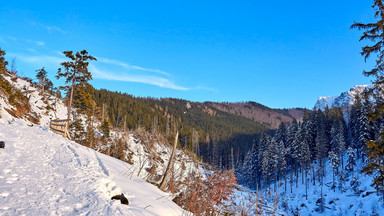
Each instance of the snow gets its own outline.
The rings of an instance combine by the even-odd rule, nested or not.
[[[353,171],[353,176],[357,177],[361,184],[359,187],[361,193],[357,193],[350,187],[351,174],[347,175],[344,192],[342,192],[336,186],[335,191],[331,188],[332,182],[332,170],[330,161],[326,161],[326,174],[324,181],[323,191],[325,202],[325,211],[322,213],[314,210],[318,207],[317,201],[321,196],[321,186],[319,185],[318,178],[316,178],[316,185],[312,185],[312,176],[309,176],[310,181],[308,191],[308,197],[306,200],[305,191],[305,184],[302,185],[301,174],[299,174],[298,188],[294,182],[293,184],[293,193],[290,193],[290,184],[287,179],[287,191],[286,191],[283,183],[278,190],[279,192],[279,209],[285,211],[288,215],[292,215],[292,211],[297,210],[300,215],[373,215],[373,211],[380,215],[384,215],[384,205],[382,201],[379,201],[380,197],[375,192],[376,190],[369,185],[372,183],[372,177],[360,173],[363,164],[360,158],[357,164],[358,170]],[[272,202],[275,196],[267,197],[267,201]],[[337,186],[338,182],[336,175],[335,174],[335,181]],[[268,193],[265,189],[262,193],[266,194]],[[346,162],[346,154],[343,161]],[[274,188],[273,184],[270,188]]]
[[[355,102],[355,96],[360,95],[362,94],[365,89],[370,88],[373,86],[371,85],[356,85],[349,90],[350,91],[343,92],[338,96],[319,97],[314,107],[317,109],[325,110],[326,107],[347,107],[351,105]]]
[[[61,100],[57,100],[52,96],[45,94],[46,102],[42,100],[43,96],[39,95],[39,90],[26,81],[20,78],[0,75],[7,80],[16,88],[21,90],[29,99],[31,106],[31,113],[40,117],[40,125],[31,124],[26,118],[18,119],[10,115],[5,109],[14,108],[0,94],[0,141],[5,141],[5,148],[0,150],[1,167],[0,172],[0,215],[151,215],[176,215],[191,215],[173,202],[170,194],[163,192],[153,185],[136,176],[138,164],[132,165],[100,153],[92,149],[85,147],[56,134],[49,130],[49,123],[51,119],[65,119],[67,115],[67,109]],[[128,206],[120,204],[118,200],[111,200],[111,197],[122,193],[126,195],[130,203]],[[144,151],[141,142],[135,141],[130,134],[127,141],[134,148]],[[55,111],[46,108],[55,106]],[[122,135],[114,131],[113,134],[117,136]],[[134,152],[136,159],[141,156]],[[163,152],[164,148],[156,147]],[[179,152],[181,158],[186,157]],[[170,157],[164,154],[164,158]],[[161,168],[157,172],[162,173]]]
[[[17,119],[10,124],[3,117],[0,121],[0,140],[5,141],[5,148],[0,150],[0,157],[2,161],[2,168],[0,172],[0,215],[85,215],[89,214],[94,215],[184,215],[188,214],[169,199],[167,194],[141,179],[130,173],[131,165],[102,154],[64,138],[50,131],[45,127],[37,126],[29,127],[25,121]],[[114,195],[120,194],[122,191],[130,201],[130,206],[121,205],[118,201],[109,199]]]

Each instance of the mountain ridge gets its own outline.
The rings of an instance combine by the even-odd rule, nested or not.
[[[357,96],[361,96],[361,95],[367,88],[371,88],[373,86],[371,85],[354,85],[349,91],[345,91],[343,92],[338,96],[331,96],[319,97],[314,106],[315,109],[319,109],[323,110],[327,107],[334,107],[347,108],[351,106],[355,101],[355,97]]]

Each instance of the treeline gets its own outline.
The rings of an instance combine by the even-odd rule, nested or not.
[[[351,107],[350,111],[343,114],[340,108],[327,108],[323,111],[319,110],[311,111],[305,111],[303,121],[299,123],[295,121],[291,125],[281,124],[275,134],[272,136],[264,134],[257,140],[254,143],[251,150],[247,153],[242,167],[238,168],[238,174],[242,183],[254,188],[267,188],[273,185],[276,187],[278,182],[284,182],[286,192],[287,188],[292,192],[292,187],[298,187],[298,184],[306,184],[306,190],[311,182],[313,185],[320,184],[322,187],[326,171],[325,164],[327,157],[332,166],[334,176],[332,188],[342,190],[346,187],[345,182],[346,176],[353,175],[353,171],[356,170],[356,160],[361,159],[369,163],[367,156],[367,140],[377,140],[380,133],[380,126],[383,122],[382,119],[373,119],[369,118],[369,113],[373,113],[378,111],[377,107],[368,100],[361,101],[357,98],[357,102]],[[357,179],[353,179],[353,183],[352,187],[358,187],[359,183]],[[349,118],[349,122],[344,121]]]
[[[295,119],[301,122],[304,109],[300,108],[282,109],[273,109],[265,106],[261,104],[255,102],[249,101],[250,102],[227,103],[207,102],[203,103],[219,110],[240,116],[242,116],[257,122],[263,123],[272,129],[277,129],[280,123],[284,122],[287,123],[291,123]]]

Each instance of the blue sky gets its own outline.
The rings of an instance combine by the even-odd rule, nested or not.
[[[371,62],[365,63],[359,53],[364,42],[358,42],[361,32],[349,29],[353,21],[372,22],[373,13],[371,1],[351,0],[293,1],[104,1],[3,1],[0,5],[0,47],[6,50],[8,61],[16,57],[16,67],[21,75],[34,77],[36,68],[46,67],[50,77],[57,86],[61,83],[53,78],[61,62],[66,60],[61,52],[67,50],[79,51],[85,49],[99,60],[89,65],[94,77],[92,83],[95,88],[103,88],[145,97],[173,97],[196,101],[209,101],[230,102],[255,101],[274,108],[306,107],[312,108],[318,96],[337,95],[355,85],[369,83],[371,79],[362,76],[362,70],[370,68]]]

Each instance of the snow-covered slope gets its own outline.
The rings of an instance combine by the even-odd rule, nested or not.
[[[0,215],[168,215],[182,215],[188,214],[169,199],[167,194],[161,191],[154,186],[131,174],[131,165],[102,154],[71,141],[49,131],[46,127],[36,126],[30,127],[27,122],[17,119],[13,121],[11,116],[3,114],[0,120],[0,140],[5,142],[5,148],[0,150],[1,167],[0,172]],[[129,206],[122,205],[117,201],[110,200],[112,196],[122,192],[127,196],[130,202]]]
[[[384,207],[374,188],[369,185],[372,183],[372,177],[360,173],[361,169],[363,165],[361,160],[357,160],[357,169],[353,173],[346,176],[346,180],[342,190],[337,187],[333,190],[331,187],[333,178],[332,169],[328,161],[326,164],[326,171],[322,190],[318,180],[315,186],[312,182],[308,183],[308,197],[306,198],[305,193],[306,195],[305,183],[303,184],[300,178],[297,188],[294,182],[293,189],[293,193],[290,193],[290,185],[288,182],[287,192],[283,192],[285,191],[284,185],[280,187],[279,191],[281,191],[279,199],[280,199],[279,206],[283,209],[290,215],[296,212],[300,215],[353,215],[357,216],[370,215],[384,215]],[[351,181],[353,176],[357,178],[361,184],[358,188],[358,192],[353,190],[351,186]],[[325,208],[324,212],[317,211],[319,204],[318,202],[321,196],[321,192],[323,192]],[[338,174],[335,178],[336,185],[339,185]],[[313,177],[309,176],[310,180]]]
[[[17,117],[12,111],[17,111],[17,107],[11,106],[6,91],[0,91],[0,141],[5,141],[6,145],[4,149],[0,149],[0,159],[1,163],[0,176],[0,215],[167,215],[190,215],[172,201],[172,195],[161,191],[155,186],[138,177],[138,166],[146,168],[141,164],[129,164],[80,145],[50,131],[49,126],[50,120],[55,118],[66,119],[67,109],[62,100],[58,99],[47,93],[43,96],[39,94],[40,90],[35,87],[29,82],[14,75],[0,75],[0,79],[8,81],[13,88],[19,90],[28,100],[29,112]],[[139,152],[144,152],[141,142],[133,139],[133,135],[129,135],[127,141],[131,149],[140,149],[133,152],[132,161],[140,160],[147,161],[147,155]],[[121,205],[119,201],[113,201],[110,197],[124,193],[130,202],[129,206]],[[35,116],[39,124],[30,122],[28,115]],[[168,148],[163,147],[158,151],[170,152]],[[145,176],[146,171],[142,171],[140,177]],[[169,158],[168,154],[163,154],[164,158]],[[175,168],[181,163],[179,158],[179,163],[175,163]],[[113,136],[120,135],[115,132],[112,132]],[[179,151],[180,157],[185,157]],[[162,173],[162,169],[157,170]]]
[[[353,87],[348,91],[344,92],[343,92],[338,96],[319,97],[314,107],[318,109],[324,110],[327,106],[330,107],[347,107],[353,104],[355,100],[355,96],[357,95],[361,95],[366,88],[370,88],[372,86],[370,85],[357,85]]]

